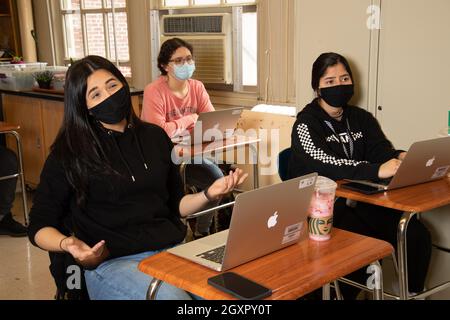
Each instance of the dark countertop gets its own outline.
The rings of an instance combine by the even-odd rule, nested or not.
[[[0,94],[7,94],[16,95],[20,96],[37,98],[50,100],[57,101],[64,101],[64,96],[59,94],[44,93],[40,92],[30,91],[18,91],[4,90],[0,90]],[[144,91],[140,89],[130,88],[131,95],[133,96],[138,95],[142,95]]]

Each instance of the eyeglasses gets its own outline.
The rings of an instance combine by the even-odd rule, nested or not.
[[[184,63],[193,64],[195,62],[192,56],[190,56],[183,58],[184,57],[180,57],[170,60],[169,61],[169,62],[173,62],[176,65],[183,65]]]

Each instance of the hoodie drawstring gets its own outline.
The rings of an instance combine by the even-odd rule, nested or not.
[[[119,146],[115,136],[114,136],[112,131],[108,129],[108,135],[112,138],[113,142],[114,145],[117,150],[121,160],[125,166],[133,182],[137,181],[136,180],[134,175]],[[145,169],[148,170],[148,165],[145,159],[142,149],[142,147],[132,124],[129,124],[128,127],[131,131],[132,132],[137,144],[138,153],[143,163]]]
[[[138,152],[140,156],[146,170],[148,170],[148,166],[146,162],[146,160],[144,156],[141,144],[134,129],[134,126],[131,124],[129,124],[128,127],[132,132],[136,141],[138,148]]]
[[[128,172],[131,177],[132,181],[134,182],[136,181],[132,171],[128,163],[123,155],[119,146],[116,139],[113,134],[109,129],[108,134],[108,135],[112,137],[113,143],[118,152],[120,157]]]

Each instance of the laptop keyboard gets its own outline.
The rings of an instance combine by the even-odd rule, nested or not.
[[[223,261],[224,254],[225,250],[225,245],[222,246],[202,253],[201,253],[197,255],[196,256],[207,260],[221,264]]]

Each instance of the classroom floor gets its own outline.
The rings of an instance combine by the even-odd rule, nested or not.
[[[49,269],[49,258],[47,253],[33,246],[29,241],[27,237],[20,238],[16,238],[0,235],[0,300],[52,300],[56,290],[53,279],[50,274]],[[21,195],[18,192],[12,212],[15,220],[23,223],[24,219],[23,215]],[[28,197],[29,208],[31,205],[31,194]]]

